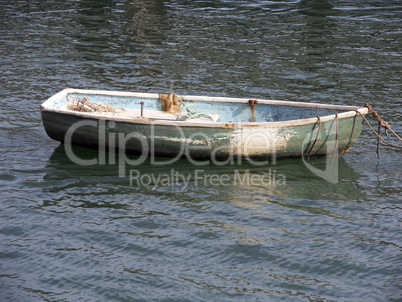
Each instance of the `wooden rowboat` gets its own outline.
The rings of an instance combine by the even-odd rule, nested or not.
[[[368,108],[353,106],[344,106],[272,100],[253,100],[238,98],[195,96],[189,95],[179,96],[173,93],[163,94],[70,89],[65,89],[46,100],[41,106],[41,113],[44,127],[50,138],[64,143],[94,148],[102,147],[102,150],[123,149],[129,153],[150,154],[157,156],[219,159],[236,158],[266,160],[270,159],[312,157],[321,157],[344,154],[350,149],[362,131],[363,120],[357,110],[364,116],[368,113]]]

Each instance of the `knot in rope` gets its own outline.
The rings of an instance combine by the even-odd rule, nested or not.
[[[385,134],[388,135],[388,130],[392,132],[400,141],[402,141],[401,137],[396,133],[392,130],[388,123],[383,120],[379,115],[372,107],[370,104],[367,103],[362,106],[368,108],[370,114],[371,111],[373,117],[377,119],[378,123],[378,131],[376,132],[369,122],[365,117],[359,110],[354,110],[362,117],[369,127],[377,137],[377,154],[379,158],[379,146],[380,140],[386,144],[392,147],[397,148],[402,148],[402,146],[398,146],[390,143],[384,140],[381,136],[381,127],[385,127]]]
[[[371,112],[372,116],[377,119],[377,120],[381,125],[381,126],[385,128],[385,132],[387,136],[388,135],[387,131],[391,129],[388,123],[383,120],[379,115],[372,107],[370,104],[367,103],[362,106],[365,107],[369,109],[369,112]]]

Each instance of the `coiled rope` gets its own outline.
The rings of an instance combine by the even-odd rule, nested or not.
[[[172,91],[173,94],[181,103],[182,104],[180,112],[176,119],[177,121],[180,119],[183,112],[182,108],[184,108],[187,112],[187,114],[185,116],[185,120],[190,119],[203,117],[208,118],[215,122],[217,121],[210,115],[199,111],[198,107],[194,104],[191,104],[187,105],[178,95],[173,92]]]
[[[104,113],[108,112],[115,113],[120,113],[125,112],[125,109],[111,106],[110,105],[105,103],[101,103],[101,104],[89,101],[88,97],[70,99],[72,97],[68,94],[66,95],[67,99],[67,109],[68,109],[81,112],[97,112]]]

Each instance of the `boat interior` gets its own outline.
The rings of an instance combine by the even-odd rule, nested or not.
[[[155,120],[165,120],[181,122],[230,123],[249,123],[278,122],[312,118],[319,116],[325,116],[357,109],[357,107],[347,106],[322,105],[318,104],[280,101],[267,101],[227,98],[218,98],[195,96],[180,96],[173,93],[163,94],[145,94],[113,95],[97,93],[76,92],[64,93],[47,105],[52,108],[67,111],[78,111],[84,114],[118,117],[123,119],[144,118]]]

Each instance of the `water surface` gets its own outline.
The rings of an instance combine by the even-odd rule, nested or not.
[[[302,101],[351,105],[372,104],[397,132],[402,133],[401,112],[401,30],[402,7],[398,1],[189,1],[180,0],[105,1],[0,1],[0,161],[0,301],[135,301],[139,300],[184,301],[395,301],[402,299],[401,259],[401,152],[381,145],[381,158],[376,158],[376,141],[367,126],[353,149],[338,161],[339,173],[336,184],[328,182],[311,172],[301,160],[285,160],[262,166],[247,163],[217,166],[212,164],[196,168],[183,159],[162,167],[153,165],[150,160],[132,170],[151,179],[146,186],[130,179],[128,166],[126,177],[120,177],[117,164],[79,166],[67,157],[63,146],[47,137],[41,122],[39,105],[48,97],[66,87],[131,91],[166,92],[172,79],[177,93]],[[190,179],[157,186],[151,176],[166,175],[173,172]],[[200,175],[228,176],[229,181],[224,185],[195,177],[196,169]],[[75,147],[74,153],[83,158],[97,158],[99,153]],[[239,177],[266,178],[264,183],[241,182]],[[315,160],[317,167],[325,168],[322,160]]]

